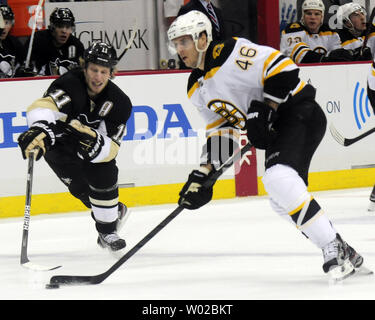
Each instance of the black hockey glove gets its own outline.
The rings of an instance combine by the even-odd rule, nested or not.
[[[54,145],[56,140],[56,125],[43,120],[35,122],[29,129],[21,134],[18,138],[18,144],[21,149],[23,158],[25,159],[28,158],[28,154],[30,151],[38,146],[39,150],[36,156],[36,160],[39,160],[50,148],[50,147]]]
[[[274,122],[277,118],[277,114],[275,110],[265,103],[259,101],[253,100],[248,111],[248,119],[246,123],[247,135],[248,138],[255,148],[260,149],[266,149],[271,141],[276,137],[276,133],[272,126]]]
[[[328,55],[327,57],[324,56],[321,61],[322,62],[341,62],[354,61],[355,59],[353,50],[347,50],[343,48],[339,48],[339,49],[332,50]]]
[[[355,49],[354,50],[354,56],[356,61],[367,61],[372,60],[372,55],[371,50],[370,48],[366,46],[367,47],[359,47]]]
[[[190,173],[188,180],[183,187],[179,194],[180,196],[178,203],[181,206],[187,209],[194,210],[199,208],[208,203],[212,199],[213,191],[213,187],[206,188],[202,185],[208,178],[207,174],[199,170],[195,170]]]
[[[69,138],[76,142],[77,150],[78,155],[84,159],[90,161],[96,158],[101,151],[104,144],[104,138],[100,133],[93,129],[83,124],[77,120],[72,120],[69,124],[65,124],[65,131],[69,136]]]

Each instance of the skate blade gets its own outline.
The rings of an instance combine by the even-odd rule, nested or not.
[[[362,265],[361,267],[355,269],[355,273],[358,275],[372,275],[375,273],[372,270]]]
[[[339,282],[349,277],[350,276],[355,273],[355,269],[352,264],[349,260],[347,260],[340,266],[338,266],[328,271],[328,275],[330,276],[330,282],[335,283]]]

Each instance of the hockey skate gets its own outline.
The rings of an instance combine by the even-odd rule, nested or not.
[[[336,234],[336,238],[329,243],[322,249],[324,260],[323,268],[324,272],[330,275],[333,280],[337,281],[342,280],[346,278],[355,273],[355,268],[352,263],[356,263],[359,266],[361,266],[363,262],[363,258],[352,248],[346,243],[344,242],[339,234]],[[352,253],[352,262],[350,258]]]
[[[122,249],[125,248],[126,244],[125,240],[122,239],[118,236],[117,231],[119,231],[123,226],[129,215],[129,211],[127,207],[123,203],[119,202],[118,205],[118,217],[116,227],[116,232],[115,232],[108,234],[103,234],[99,233],[97,240],[98,245],[103,248],[108,248],[112,251],[117,251]]]
[[[116,232],[114,232],[109,234],[105,234],[99,233],[98,240],[98,244],[103,248],[107,248],[111,250],[112,251],[117,251],[122,249],[125,248],[126,244],[125,240],[120,238]]]
[[[372,213],[370,214],[375,214],[375,197],[374,200],[371,196],[370,201],[370,203],[368,207],[368,211]]]
[[[118,230],[119,232],[124,225],[129,216],[130,212],[126,205],[120,202],[118,204],[118,218],[116,228],[117,232]]]

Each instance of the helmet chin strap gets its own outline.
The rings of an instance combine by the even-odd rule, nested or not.
[[[194,69],[199,68],[200,65],[202,61],[203,55],[203,53],[207,51],[208,48],[210,43],[207,43],[206,47],[203,49],[199,49],[197,43],[196,44],[196,49],[199,53],[198,55],[198,59],[195,67],[194,68]]]

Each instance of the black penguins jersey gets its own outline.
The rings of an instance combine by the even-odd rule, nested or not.
[[[79,39],[72,35],[69,38],[65,44],[60,47],[56,47],[53,42],[54,39],[50,30],[46,29],[35,33],[31,56],[31,60],[34,64],[39,75],[61,75],[74,68],[80,65],[79,57],[83,57],[84,47]],[[29,46],[29,41],[24,45]]]
[[[280,50],[283,54],[290,57],[295,63],[303,63],[320,62],[321,58],[327,55],[330,51],[341,48],[341,42],[338,33],[331,30],[328,26],[323,24],[320,28],[318,33],[312,34],[299,22],[289,24],[283,31],[281,35]]]
[[[18,38],[10,35],[8,35],[4,40],[0,40],[0,78],[9,78],[14,77],[17,69],[22,64],[26,57],[26,53],[22,44]]]
[[[302,92],[306,84],[298,78],[299,69],[293,61],[278,51],[270,47],[258,45],[244,38],[232,38],[220,43],[211,43],[206,53],[204,71],[195,68],[189,77],[188,88],[188,96],[192,103],[196,106],[206,123],[207,136],[215,135],[219,132],[229,128],[246,129],[246,122],[248,114],[248,109],[252,100],[262,101],[267,98],[279,104],[286,102],[289,98]]]
[[[92,100],[87,93],[87,87],[84,75],[82,69],[76,69],[70,71],[53,81],[44,95],[44,97],[37,100],[27,109],[27,119],[29,126],[36,121],[45,120],[50,123],[59,120],[69,123],[72,119],[77,119],[83,124],[97,130],[104,138],[104,145],[100,153],[92,162],[102,162],[109,161],[116,156],[123,137],[124,136],[126,123],[131,114],[132,106],[130,99],[116,84],[109,80],[107,86]]]

